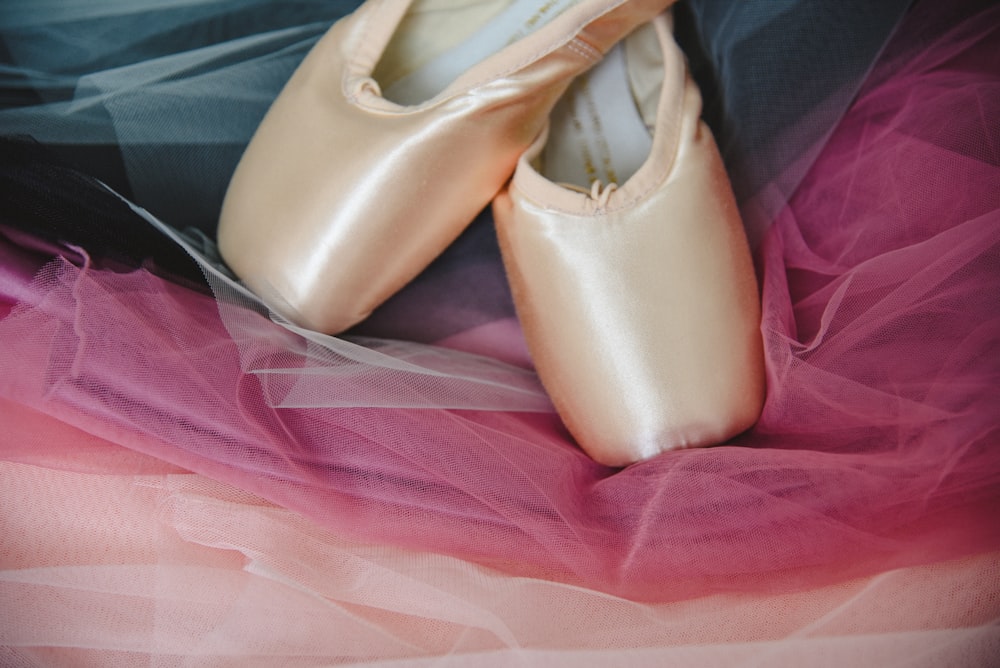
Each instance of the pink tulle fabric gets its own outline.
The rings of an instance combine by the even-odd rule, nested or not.
[[[0,625],[0,663],[5,666],[275,666],[360,665],[414,666],[481,665],[653,666],[814,665],[818,655],[829,665],[986,666],[1000,644],[1000,553],[992,552],[926,566],[899,569],[800,592],[720,593],[672,603],[642,603],[542,578],[515,577],[449,556],[349,541],[295,513],[232,486],[176,468],[79,431],[47,415],[8,401],[2,405],[10,426],[2,440],[8,448],[21,441],[27,447],[0,466],[0,609],[17,612]]]
[[[1000,305],[1000,34],[1000,7],[987,6],[941,31],[923,2],[897,39],[890,42],[846,116],[824,142],[797,189],[760,237],[754,253],[760,279],[769,388],[763,416],[753,429],[721,447],[672,453],[620,470],[597,466],[572,443],[537,382],[515,320],[476,321],[434,345],[402,340],[325,337],[277,321],[208,264],[214,298],[145,270],[123,270],[69,248],[59,257],[10,230],[0,230],[0,664],[5,666],[540,665],[850,665],[981,666],[1000,655]],[[462,265],[462,284],[496,273],[496,264]]]
[[[26,450],[20,462],[0,461],[0,609],[17,612],[0,625],[0,664],[13,667],[68,665],[80,667],[185,666],[197,665],[242,667],[355,665],[422,666],[748,666],[852,665],[985,666],[1000,647],[1000,600],[988,589],[1000,582],[1000,553],[987,553],[952,561],[896,570],[795,593],[766,592],[714,594],[674,603],[642,603],[551,580],[510,575],[445,555],[348,541],[293,512],[226,484],[176,469],[75,430],[49,416],[9,403],[4,412],[22,427],[0,437],[6,447],[38,433],[49,447]],[[52,466],[51,454],[60,452],[68,466]]]

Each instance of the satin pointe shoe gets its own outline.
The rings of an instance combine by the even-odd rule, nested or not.
[[[719,444],[751,426],[760,415],[765,391],[759,297],[749,249],[729,181],[710,130],[700,119],[701,96],[673,39],[669,12],[636,31],[606,57],[603,63],[576,81],[553,112],[551,126],[524,154],[507,189],[497,196],[493,207],[502,254],[522,328],[540,378],[568,430],[591,458],[606,465],[623,466],[672,449]]]
[[[673,0],[495,0],[480,2],[429,0],[371,0],[333,26],[304,59],[264,118],[236,169],[224,200],[218,232],[219,251],[232,270],[273,309],[296,324],[333,335],[357,323],[419,273],[444,250],[491,200],[510,176],[519,156],[544,127],[549,113],[574,76],[593,66],[614,44]]]

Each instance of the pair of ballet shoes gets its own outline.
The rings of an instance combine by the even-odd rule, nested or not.
[[[569,431],[589,455],[602,464],[620,467],[673,449],[721,443],[754,424],[764,397],[759,298],[748,246],[728,179],[711,133],[700,119],[701,99],[672,35],[665,0],[586,0],[574,4],[546,25],[462,73],[437,94],[419,104],[403,105],[384,98],[372,74],[410,3],[372,0],[331,28],[306,57],[266,115],[233,176],[220,218],[219,245],[224,258],[237,275],[278,313],[301,326],[334,334],[353,326],[422,271],[492,201],[501,250],[522,328],[541,380]],[[616,43],[639,26],[651,22],[662,51],[664,71],[649,157],[625,183],[583,190],[551,182],[536,166],[545,146],[549,113],[575,77],[589,69]]]

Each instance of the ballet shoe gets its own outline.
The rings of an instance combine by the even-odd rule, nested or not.
[[[457,237],[508,180],[518,158],[544,127],[549,113],[574,76],[593,66],[615,43],[674,0],[525,0],[461,3],[426,0],[371,0],[335,24],[306,56],[267,113],[236,168],[223,203],[218,231],[220,254],[237,276],[279,315],[303,327],[333,335],[353,326],[417,275]]]
[[[759,297],[749,247],[727,175],[710,129],[700,120],[701,97],[673,37],[669,11],[633,33],[597,67],[578,79],[553,111],[551,125],[521,157],[510,183],[494,200],[493,209],[501,251],[518,315],[536,370],[570,434],[595,461],[612,466],[628,465],[674,449],[720,444],[751,426],[760,415],[765,392]]]

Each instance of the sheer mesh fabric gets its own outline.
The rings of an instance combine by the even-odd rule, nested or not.
[[[4,666],[165,666],[470,665],[652,665],[705,666],[758,665],[988,665],[1000,642],[1000,604],[989,587],[1000,579],[1000,557],[995,553],[885,572],[799,592],[716,593],[671,603],[638,602],[543,578],[515,577],[445,555],[347,541],[294,513],[226,484],[147,460],[143,471],[122,466],[120,445],[91,438],[84,471],[49,466],[44,456],[0,464],[0,496],[3,500],[0,578],[0,604],[19,613],[0,627]],[[9,414],[49,437],[49,453],[63,448],[71,460],[80,437],[50,417],[15,407]]]

